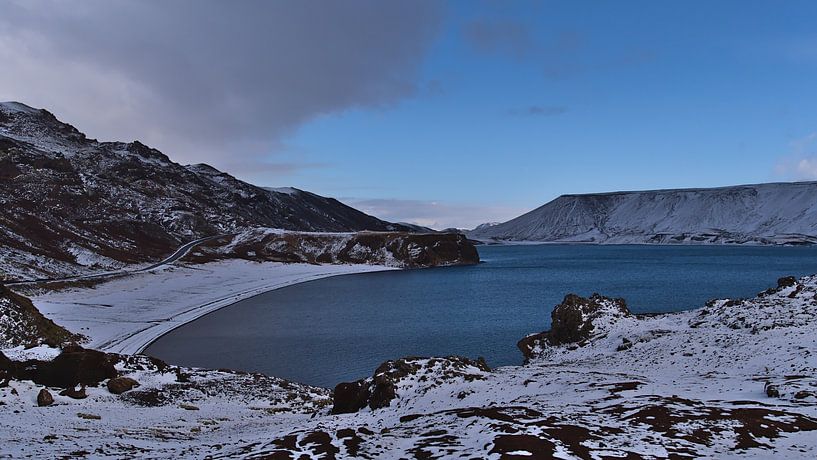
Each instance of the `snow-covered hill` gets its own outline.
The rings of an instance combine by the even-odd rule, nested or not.
[[[469,238],[486,241],[543,241],[556,242],[694,244],[817,244],[817,182],[794,183],[775,183],[704,189],[688,189],[624,192],[577,195],[564,195],[528,213],[504,223],[475,229],[468,234]]]
[[[71,125],[61,122],[50,113],[15,102],[0,102],[0,230],[0,277],[17,278],[72,274],[159,259],[170,253],[183,242],[206,236],[234,232],[253,227],[270,227],[303,231],[412,230],[367,215],[335,200],[292,188],[266,189],[249,184],[205,164],[184,166],[173,162],[164,154],[140,143],[102,142],[88,138]]]

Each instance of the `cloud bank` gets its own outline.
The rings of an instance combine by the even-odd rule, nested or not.
[[[801,138],[795,140],[790,143],[792,152],[787,156],[778,161],[775,170],[776,175],[792,180],[817,180],[817,132],[813,132]]]
[[[319,116],[352,108],[389,106],[414,93],[420,65],[440,26],[442,7],[431,1],[383,2],[375,0],[271,2],[259,0],[224,1],[86,0],[81,2],[0,0],[0,100],[16,100],[50,110],[94,137],[121,140],[137,138],[159,148],[180,162],[210,161],[214,164],[253,162],[277,147],[283,138],[304,123]]]

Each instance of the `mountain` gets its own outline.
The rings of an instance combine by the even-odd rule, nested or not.
[[[468,233],[469,238],[490,242],[509,241],[568,242],[637,244],[642,243],[677,244],[817,244],[817,182],[797,182],[793,183],[775,183],[703,189],[684,189],[564,195],[532,211],[502,224],[478,228]]]
[[[170,253],[183,242],[205,236],[229,233],[252,227],[269,227],[301,231],[412,231],[407,227],[382,221],[329,198],[293,188],[266,189],[252,185],[205,164],[183,166],[172,161],[164,154],[139,142],[102,142],[89,138],[74,127],[59,120],[51,113],[14,102],[5,102],[0,104],[0,228],[0,271],[11,277],[72,274],[85,268],[107,268],[157,259]]]

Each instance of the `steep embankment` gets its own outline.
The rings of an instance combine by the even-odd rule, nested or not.
[[[504,223],[475,229],[467,235],[471,238],[488,241],[541,241],[556,242],[698,244],[817,244],[817,182],[775,183],[717,188],[624,192],[578,195],[564,195],[528,213]]]
[[[296,189],[269,190],[246,183],[207,165],[183,166],[172,161],[163,153],[137,142],[101,142],[88,138],[74,127],[60,121],[50,113],[17,103],[0,103],[0,235],[0,278],[17,278],[68,275],[96,270],[120,267],[124,264],[154,261],[168,255],[183,242],[206,236],[229,233],[252,227],[269,227],[305,231],[408,230],[402,226],[379,220],[334,200]]]

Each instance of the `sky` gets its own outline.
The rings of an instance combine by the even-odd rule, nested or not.
[[[645,189],[718,186],[776,181],[817,180],[817,2],[809,1],[541,1],[302,1],[0,0],[0,100],[14,100],[49,110],[92,137],[107,140],[141,140],[184,164],[205,162],[260,186],[291,186],[334,197],[381,218],[441,228],[471,228],[484,222],[509,220],[562,194]]]

